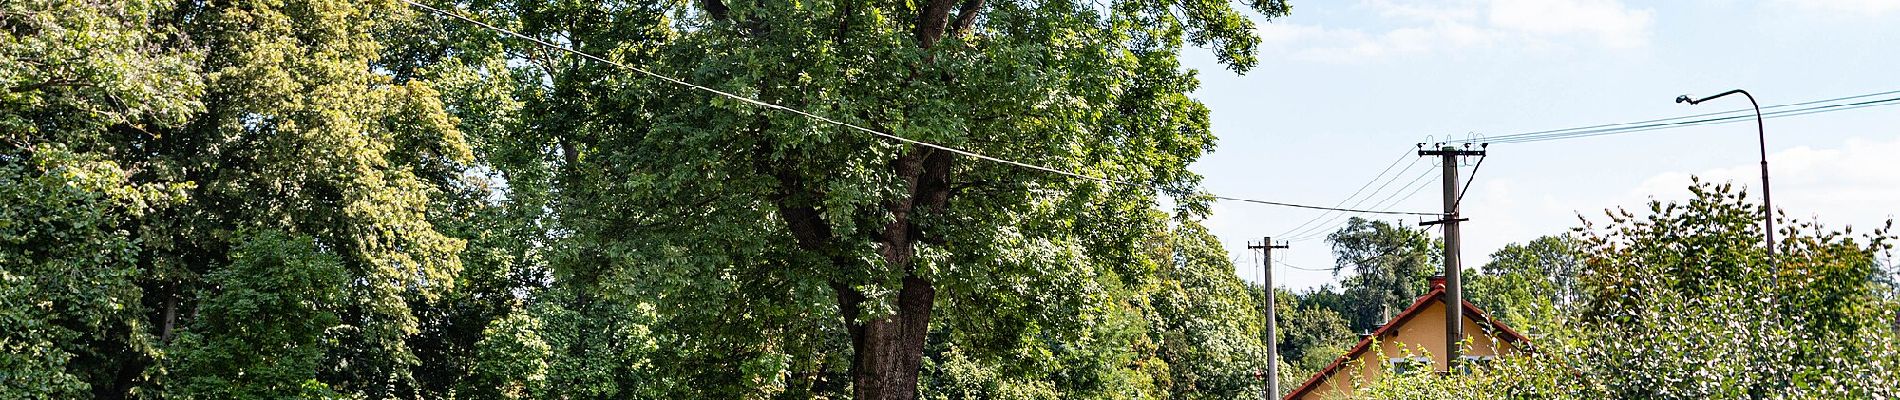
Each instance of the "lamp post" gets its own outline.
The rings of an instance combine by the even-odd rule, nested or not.
[[[1678,96],[1676,103],[1687,103],[1693,105],[1732,94],[1740,93],[1748,98],[1754,107],[1757,119],[1763,199],[1764,198],[1763,223],[1766,234],[1765,240],[1770,268],[1771,287],[1767,291],[1771,309],[1768,318],[1764,318],[1764,323],[1770,320],[1778,320],[1779,313],[1772,309],[1777,302],[1774,290],[1779,289],[1773,223],[1773,211],[1769,186],[1769,171],[1766,157],[1765,132],[1758,102],[1746,90],[1736,89],[1700,99],[1693,99],[1687,95]],[[1757,390],[1766,390],[1759,387],[1751,390],[1751,398],[1761,398],[1765,397]],[[1776,381],[1780,380],[1778,369],[1771,367]],[[1765,331],[1761,333],[1765,336]]]
[[[1739,93],[1748,98],[1753,106],[1757,118],[1762,187],[1762,192],[1764,201],[1763,218],[1763,223],[1766,234],[1765,242],[1767,249],[1769,262],[1771,269],[1771,285],[1778,287],[1778,279],[1776,271],[1776,252],[1772,216],[1774,211],[1770,194],[1768,162],[1766,158],[1765,133],[1759,105],[1750,93],[1740,89],[1736,89],[1700,99],[1693,99],[1687,95],[1683,95],[1676,98],[1676,103],[1686,103],[1693,105],[1729,95]]]

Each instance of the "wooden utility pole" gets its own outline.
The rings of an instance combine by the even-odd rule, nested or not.
[[[1486,151],[1463,149],[1448,145],[1443,145],[1435,150],[1419,150],[1419,156],[1440,156],[1443,170],[1443,200],[1444,216],[1442,220],[1422,222],[1421,225],[1444,224],[1444,237],[1443,256],[1446,299],[1446,357],[1445,368],[1447,372],[1455,371],[1454,365],[1462,359],[1460,345],[1464,338],[1462,327],[1463,317],[1463,304],[1460,256],[1461,243],[1459,222],[1466,220],[1460,216],[1458,207],[1462,194],[1458,180],[1459,156],[1484,156]]]
[[[1273,283],[1272,266],[1273,260],[1272,249],[1287,249],[1287,245],[1274,245],[1270,237],[1265,237],[1260,245],[1248,245],[1249,249],[1263,249],[1263,260],[1262,264],[1263,274],[1264,303],[1263,310],[1265,331],[1268,353],[1266,383],[1263,389],[1263,400],[1272,400],[1279,392],[1277,370],[1278,355],[1276,331],[1276,297]]]

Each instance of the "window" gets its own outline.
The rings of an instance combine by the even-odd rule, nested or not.
[[[1395,374],[1405,374],[1412,373],[1416,371],[1426,371],[1430,370],[1433,363],[1432,359],[1428,357],[1419,356],[1417,357],[1393,357],[1388,359],[1389,371]]]

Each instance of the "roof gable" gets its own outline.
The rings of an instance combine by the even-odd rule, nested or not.
[[[1326,378],[1334,375],[1349,361],[1360,356],[1369,350],[1374,339],[1396,334],[1396,329],[1420,314],[1432,303],[1444,304],[1446,295],[1444,287],[1435,285],[1431,291],[1417,299],[1413,304],[1381,326],[1371,334],[1363,338],[1347,352],[1317,372],[1300,386],[1281,399],[1286,400],[1297,399],[1315,390]],[[1501,322],[1496,320],[1469,301],[1461,301],[1466,318],[1479,322],[1479,326],[1488,326],[1493,328],[1488,334],[1513,343],[1528,351],[1532,348],[1529,339]]]

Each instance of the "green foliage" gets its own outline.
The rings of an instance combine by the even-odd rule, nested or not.
[[[156,208],[175,205],[184,187],[135,183],[120,165],[91,155],[74,153],[56,144],[0,153],[0,350],[0,392],[46,398],[83,397],[93,386],[111,378],[101,363],[116,349],[100,343],[122,343],[142,352],[152,352],[153,337],[145,333],[145,321],[139,313],[142,294],[138,287],[138,219]]]
[[[1599,344],[1580,349],[1580,356],[1596,363],[1583,367],[1585,375],[1610,375],[1612,371],[1647,371],[1627,378],[1603,381],[1607,391],[1620,397],[1683,398],[1738,398],[1750,396],[1803,397],[1832,393],[1889,395],[1900,387],[1900,370],[1892,370],[1894,332],[1891,289],[1878,284],[1877,256],[1891,247],[1889,230],[1882,228],[1857,238],[1846,232],[1828,231],[1818,224],[1778,218],[1782,240],[1772,269],[1762,245],[1761,209],[1729,186],[1697,183],[1689,188],[1695,196],[1685,203],[1650,203],[1648,217],[1621,210],[1607,213],[1609,224],[1600,230],[1586,231],[1587,267],[1580,280],[1591,300],[1583,304],[1577,321],[1591,328],[1577,338]]]
[[[114,144],[124,145],[125,139],[97,136],[110,128],[118,135],[151,137],[156,129],[181,124],[202,105],[197,97],[202,89],[197,66],[199,49],[169,45],[180,39],[177,27],[159,21],[161,16],[175,11],[171,2],[142,0],[95,2],[72,0],[31,0],[0,3],[0,69],[0,137],[15,146],[36,142],[64,143],[77,150],[110,150]]]
[[[1250,67],[1256,38],[1235,4],[1127,0],[1110,4],[991,1],[934,29],[923,16],[942,4],[958,15],[957,2],[643,2],[590,4],[508,1],[443,4],[512,29],[725,91],[804,109],[861,126],[1000,156],[1140,182],[1148,187],[1107,187],[895,143],[813,120],[707,94],[453,23],[409,25],[386,32],[398,41],[380,63],[400,77],[430,80],[462,98],[447,100],[499,185],[499,205],[526,227],[546,270],[548,287],[535,289],[529,309],[545,309],[543,338],[554,348],[548,386],[605,396],[610,388],[636,387],[654,397],[823,397],[850,394],[862,354],[879,354],[861,332],[906,318],[925,320],[920,367],[927,374],[1006,370],[998,381],[983,375],[922,377],[924,391],[988,396],[1008,393],[1114,397],[1156,390],[1150,363],[1147,310],[1136,305],[1153,270],[1142,268],[1141,242],[1167,223],[1154,209],[1156,195],[1188,196],[1196,178],[1184,167],[1212,146],[1204,108],[1186,95],[1198,84],[1176,59],[1184,44],[1207,44],[1238,70]],[[1253,2],[1248,6],[1273,17],[1286,11],[1280,2]],[[658,310],[649,320],[615,314],[638,306]],[[645,339],[653,350],[627,360],[618,355]],[[903,305],[928,287],[927,309]],[[649,328],[651,335],[624,337],[617,333]],[[1205,208],[1188,197],[1184,209]]]
[[[1337,261],[1335,276],[1345,269],[1352,268],[1353,274],[1347,277],[1343,292],[1345,303],[1339,310],[1351,323],[1350,327],[1355,331],[1371,330],[1384,323],[1387,317],[1403,310],[1427,291],[1426,278],[1440,273],[1441,245],[1424,230],[1384,221],[1370,220],[1354,217],[1343,228],[1327,237]]]
[[[348,277],[338,257],[318,251],[312,238],[287,235],[277,232],[240,232],[228,266],[207,275],[206,282],[212,288],[199,303],[195,320],[178,335],[169,350],[171,381],[166,383],[165,397],[259,399],[340,397],[316,378],[325,354],[334,343],[332,331],[357,329],[344,324],[337,312],[345,299],[342,289]]]
[[[1233,274],[1233,266],[1216,239],[1197,223],[1183,223],[1156,244],[1151,258],[1158,263],[1156,273],[1146,281],[1144,302],[1148,308],[1149,334],[1156,341],[1158,358],[1168,366],[1167,375],[1162,375],[1170,390],[1165,393],[1177,398],[1246,398],[1256,396],[1261,383],[1255,375],[1265,370],[1266,350],[1263,344],[1259,302],[1248,296],[1247,289]]]
[[[1285,364],[1282,368],[1282,381],[1294,384],[1302,382],[1351,348],[1359,340],[1355,332],[1351,331],[1344,317],[1332,309],[1310,305],[1301,305],[1281,300],[1281,307],[1277,315],[1280,322],[1278,326],[1280,357]],[[1294,298],[1291,293],[1283,293],[1276,300]],[[1290,390],[1290,384],[1282,384]]]
[[[1383,375],[1377,382],[1356,386],[1354,398],[1420,400],[1460,399],[1465,400],[1513,399],[1592,399],[1609,398],[1594,390],[1588,383],[1572,373],[1573,369],[1561,359],[1545,353],[1535,353],[1516,357],[1503,358],[1473,370],[1470,374],[1442,375],[1429,368],[1419,368],[1406,373]]]
[[[1370,398],[1568,398],[1735,399],[1752,398],[1855,399],[1892,397],[1900,393],[1900,337],[1893,326],[1896,295],[1877,259],[1888,256],[1895,238],[1885,226],[1860,236],[1778,216],[1779,250],[1772,268],[1762,244],[1761,209],[1728,185],[1697,182],[1689,188],[1694,197],[1684,202],[1651,202],[1644,216],[1624,210],[1606,211],[1607,223],[1600,227],[1588,220],[1577,239],[1582,256],[1577,306],[1560,308],[1546,336],[1539,338],[1533,355],[1504,361],[1471,377],[1413,375],[1383,380],[1359,393]]]
[[[1578,239],[1569,235],[1539,237],[1525,244],[1512,243],[1493,253],[1481,271],[1466,270],[1464,286],[1468,300],[1519,331],[1542,332],[1559,328],[1552,324],[1579,299],[1581,288],[1575,283],[1583,267],[1584,256]]]
[[[476,345],[474,372],[461,391],[473,398],[506,399],[537,398],[547,393],[545,385],[549,366],[548,359],[552,358],[552,347],[539,335],[544,326],[532,316],[524,314],[513,314],[495,321],[483,332],[483,338]]]
[[[6,312],[22,328],[6,330],[7,360],[20,360],[22,374],[4,379],[33,387],[28,393],[57,397],[196,396],[207,392],[268,397],[338,391],[385,396],[415,361],[404,343],[416,324],[407,300],[435,298],[454,282],[463,241],[436,232],[428,212],[431,197],[456,184],[452,178],[472,159],[443,103],[425,81],[397,83],[371,67],[380,50],[370,33],[408,16],[398,4],[327,1],[262,2],[24,1],[0,7],[0,166],[6,175],[8,251],[4,257]],[[306,316],[314,324],[333,314],[344,328],[324,330],[293,324],[245,331],[252,316]],[[274,281],[255,269],[275,264],[340,267],[343,275],[293,274]],[[273,359],[258,361],[207,348],[246,343]],[[304,252],[263,259],[246,246]],[[286,298],[259,298],[245,293],[305,288]],[[229,371],[254,371],[237,380]],[[307,248],[274,243],[307,242]]]

